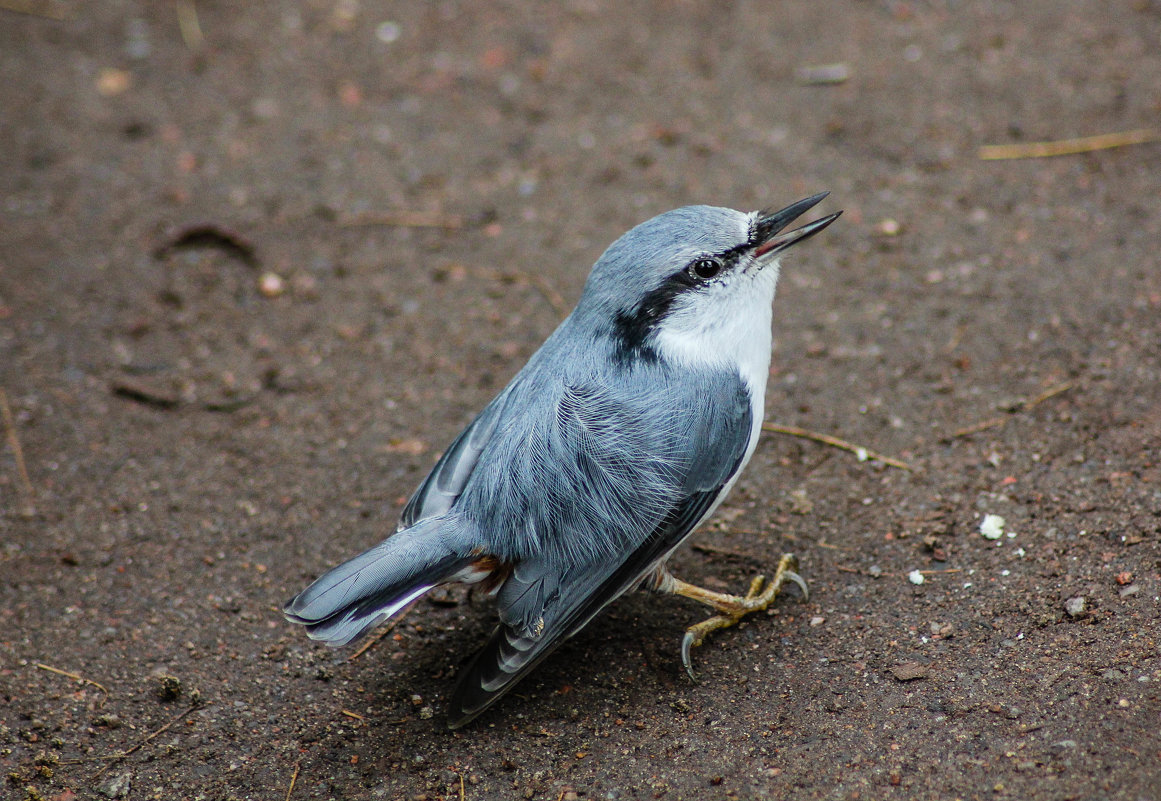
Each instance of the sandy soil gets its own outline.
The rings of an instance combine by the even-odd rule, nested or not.
[[[1153,799],[1161,797],[1161,270],[1161,143],[1051,158],[985,162],[977,148],[1150,128],[1161,113],[1161,6],[1155,0],[805,3],[276,2],[241,11],[233,3],[30,3],[63,19],[0,11],[0,380],[11,414],[0,459],[0,796],[15,799],[780,799]],[[836,436],[907,463],[909,471],[797,437],[769,433],[718,519],[675,558],[675,572],[715,588],[740,588],[786,549],[798,553],[814,594],[715,637],[695,655],[702,683],[688,681],[677,658],[681,631],[703,613],[688,602],[639,594],[620,601],[475,726],[450,735],[441,721],[455,673],[493,625],[488,603],[456,590],[417,604],[395,629],[358,657],[318,648],[280,618],[278,605],[323,569],[379,540],[440,450],[537,347],[575,300],[593,259],[622,231],[657,212],[696,201],[749,209],[783,204],[825,188],[846,216],[786,262],[777,307],[768,419]],[[984,514],[1006,519],[1000,539],[980,536]],[[839,64],[846,80],[818,84],[817,67]]]

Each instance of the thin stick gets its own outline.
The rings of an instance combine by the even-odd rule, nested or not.
[[[882,454],[867,448],[855,445],[845,440],[825,434],[818,433],[797,427],[770,423],[763,423],[762,430],[808,439],[853,453],[862,458],[875,460],[896,468],[908,471],[914,471],[913,467],[906,463]]]
[[[187,47],[192,51],[196,52],[201,50],[204,43],[204,37],[199,21],[197,9],[194,0],[176,0],[176,10],[181,36]]]
[[[67,16],[65,8],[55,0],[0,0],[0,9],[12,12],[58,20],[63,20]]]
[[[1074,386],[1073,382],[1065,382],[1048,389],[1033,398],[1022,405],[1021,409],[1026,410],[1030,409],[1049,399],[1069,390]]]
[[[143,747],[155,738],[169,729],[199,707],[201,704],[194,704],[164,725],[126,751],[105,757],[109,762],[92,776],[90,780],[95,780],[112,766],[114,762],[122,760],[126,758]]]
[[[464,778],[463,773],[458,773],[459,781],[459,797],[460,801],[465,801],[466,797]]]
[[[1015,406],[1013,412],[1030,410],[1047,400],[1069,390],[1074,386],[1074,382],[1064,382],[1048,389],[1028,400],[1021,400]],[[1005,425],[1011,417],[993,417],[982,421],[953,432],[949,439],[962,438],[988,429]]]
[[[86,678],[80,675],[41,663],[33,663],[36,668],[67,677],[95,687],[99,689],[105,694],[105,698],[98,704],[98,708],[104,704],[110,694],[109,690],[104,686],[97,682]]]
[[[565,316],[570,312],[567,304],[562,295],[546,280],[542,277],[537,275],[530,275],[523,273],[519,274],[527,278],[532,285],[544,298],[558,315]]]
[[[1062,140],[1003,145],[990,145],[981,147],[978,152],[978,157],[983,160],[999,160],[1050,157],[1083,153],[1151,142],[1161,139],[1161,129],[1149,128]]]
[[[22,450],[14,420],[5,391],[0,387],[0,410],[5,426],[7,439],[9,446],[12,451],[20,480],[24,501],[20,512],[23,517],[30,518],[36,516],[36,511],[34,502],[35,494],[27,470]]]
[[[353,718],[362,722],[366,722],[366,717],[355,712],[349,710],[343,709],[340,714]]]
[[[966,437],[979,432],[1006,424],[1008,418],[999,417],[988,419],[955,431],[951,436],[952,439]]]
[[[338,224],[342,227],[378,226],[424,228],[438,228],[450,230],[462,228],[465,224],[464,217],[419,211],[400,210],[392,212],[371,212],[354,215],[341,219]]]
[[[563,296],[545,279],[541,275],[532,274],[516,269],[510,269],[503,271],[486,269],[477,271],[477,275],[487,280],[518,282],[526,282],[544,298],[558,315],[565,316],[569,313],[569,307]]]
[[[290,782],[285,798],[285,801],[289,801],[294,789],[301,767],[301,762],[295,764],[294,770]]]

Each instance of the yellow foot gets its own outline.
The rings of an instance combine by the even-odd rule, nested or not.
[[[669,592],[699,601],[714,608],[720,613],[688,628],[683,639],[681,649],[682,662],[692,680],[697,680],[691,664],[691,648],[701,645],[707,635],[714,631],[735,625],[749,613],[767,610],[788,580],[800,587],[805,600],[809,594],[806,582],[796,571],[798,567],[797,559],[792,554],[784,554],[780,561],[773,579],[768,582],[762,574],[753,579],[746,595],[742,597],[710,591],[687,583],[675,578],[662,568],[653,583],[658,591]]]

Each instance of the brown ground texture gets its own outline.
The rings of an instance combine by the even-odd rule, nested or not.
[[[0,12],[0,381],[7,407],[0,474],[0,795],[6,799],[1020,799],[1155,799],[1161,796],[1161,270],[1161,144],[1154,142],[1049,158],[981,160],[979,147],[1148,129],[1161,114],[1161,7],[1156,0],[806,3],[479,2],[61,3]],[[718,589],[741,588],[785,551],[797,552],[813,592],[714,636],[694,654],[701,683],[688,680],[677,657],[681,632],[705,613],[692,602],[638,593],[620,600],[472,727],[449,734],[442,720],[455,675],[494,625],[490,603],[456,588],[419,603],[359,656],[318,647],[280,617],[279,605],[323,570],[391,532],[402,503],[453,436],[521,366],[577,298],[591,263],[622,231],[660,211],[695,202],[749,209],[782,205],[825,188],[844,217],[786,261],[778,299],[767,420],[833,435],[908,464],[910,471],[803,438],[768,432],[730,500],[672,561],[678,575]],[[1007,521],[997,541],[979,533],[985,513]]]

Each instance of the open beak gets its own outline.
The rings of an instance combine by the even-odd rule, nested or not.
[[[842,211],[837,212],[783,233],[783,229],[807,211],[823,200],[829,193],[823,192],[799,201],[779,211],[762,213],[757,222],[753,240],[755,247],[752,255],[756,259],[772,256],[809,237],[825,228],[841,215]]]

